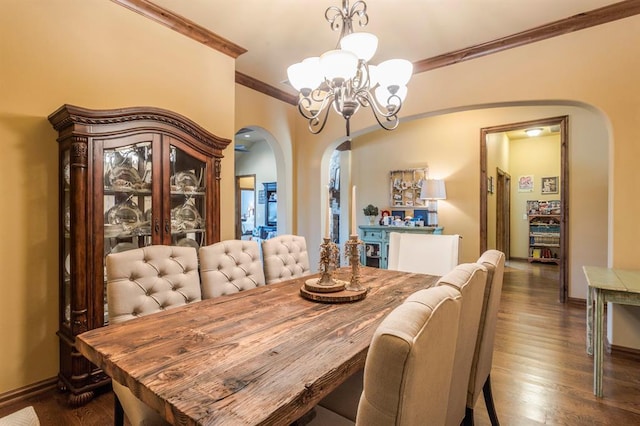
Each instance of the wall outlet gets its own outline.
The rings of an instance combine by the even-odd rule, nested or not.
[[[524,213],[522,218],[523,220],[527,220],[527,215],[528,214]]]

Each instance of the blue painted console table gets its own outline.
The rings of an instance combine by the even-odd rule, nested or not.
[[[443,234],[443,227],[419,227],[399,226],[359,225],[360,233],[360,238],[363,242],[364,246],[361,252],[361,263],[366,266],[377,267],[383,269],[387,269],[389,246],[389,234],[392,232],[411,233],[434,234]]]

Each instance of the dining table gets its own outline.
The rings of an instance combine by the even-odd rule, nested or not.
[[[383,319],[412,293],[435,285],[439,277],[435,276],[359,266],[360,281],[367,290],[366,297],[351,303],[322,303],[301,296],[301,289],[306,281],[319,275],[309,275],[224,296],[200,301],[141,317],[125,322],[91,330],[77,336],[76,345],[78,351],[113,379],[127,386],[138,398],[161,414],[170,424],[182,425],[287,425],[305,415],[323,398],[353,374],[363,368],[373,334]],[[334,279],[349,281],[352,267],[342,267],[333,272]]]

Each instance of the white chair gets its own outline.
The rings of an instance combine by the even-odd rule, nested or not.
[[[228,240],[199,248],[200,272],[203,299],[217,297],[265,285],[265,280],[258,242],[249,240]]]
[[[39,426],[40,424],[39,419],[33,407],[32,406],[28,406],[1,418],[0,419],[0,426]]]
[[[460,319],[461,293],[451,286],[437,286],[414,293],[401,305],[394,309],[382,322],[374,334],[367,356],[364,369],[363,389],[355,418],[355,425],[377,426],[396,425],[400,426],[419,425],[444,425]],[[317,413],[310,426],[352,424],[348,419],[321,406],[316,408]]]
[[[483,298],[487,281],[487,269],[482,265],[475,263],[465,263],[457,266],[438,281],[436,285],[441,286],[450,286],[460,291],[462,298],[462,303],[458,336],[456,347],[446,423],[449,426],[459,426],[465,418],[466,410],[467,393],[471,369],[475,350],[483,304]]]
[[[106,259],[108,312],[110,325],[201,300],[201,293],[197,253],[194,247],[184,247],[155,245],[108,255]],[[115,418],[117,423],[123,421],[119,403],[126,414],[132,426],[169,425],[160,414],[139,400],[126,385],[112,379],[112,385],[116,398]]]
[[[444,235],[422,234],[390,232],[389,240],[388,269],[407,272],[422,273],[432,275],[442,276],[453,269],[458,263],[459,235]]]
[[[263,264],[266,283],[269,284],[307,275],[311,273],[305,237],[294,235],[281,235],[262,241]]]
[[[482,389],[483,395],[492,426],[498,426],[499,422],[493,401],[490,377],[495,337],[495,332],[503,282],[505,258],[505,254],[497,250],[487,250],[477,261],[486,267],[488,272],[487,283],[484,294],[482,311],[468,388],[464,425],[474,425],[473,410]]]

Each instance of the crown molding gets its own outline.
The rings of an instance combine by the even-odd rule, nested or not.
[[[532,43],[640,14],[640,0],[625,0],[597,9],[582,13],[528,30],[485,43],[414,62],[414,74],[423,72],[455,64]],[[110,0],[172,29],[205,45],[235,58],[248,51],[183,17],[154,4],[148,0]],[[296,106],[298,97],[282,90],[276,88],[247,75],[236,71],[235,82],[252,89]]]
[[[247,51],[247,50],[226,39],[191,21],[166,9],[156,5],[150,1],[146,0],[110,0],[115,3],[125,7],[139,14],[163,25],[175,31],[231,57],[236,58]]]
[[[298,96],[289,93],[274,87],[254,78],[240,72],[236,70],[235,75],[235,82],[239,84],[280,100],[293,105],[297,105],[298,101]]]
[[[562,35],[632,16],[640,13],[640,0],[627,0],[587,12],[582,13],[509,36],[430,58],[414,62],[414,74],[423,72],[455,64],[532,43]]]

